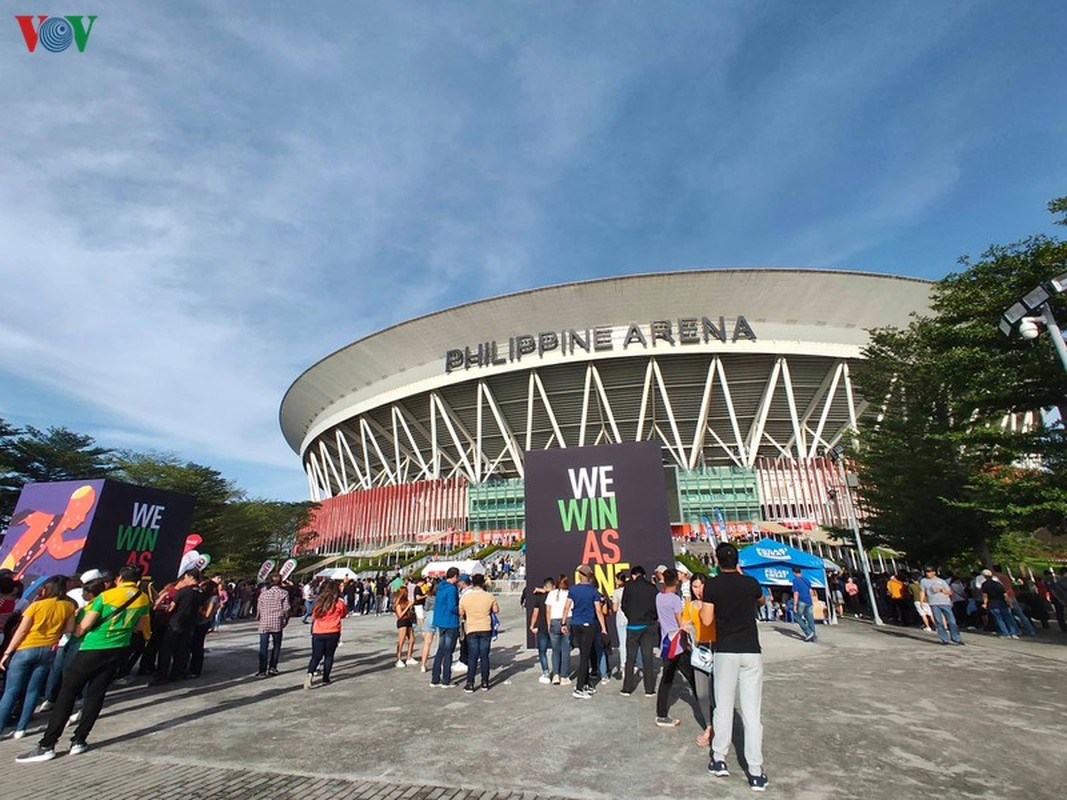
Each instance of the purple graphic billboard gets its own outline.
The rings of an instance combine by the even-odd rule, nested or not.
[[[90,480],[26,485],[22,490],[0,551],[0,568],[11,569],[28,587],[40,578],[58,574],[70,575],[78,571],[78,567],[104,486],[104,480]]]
[[[91,568],[104,569],[114,574],[125,564],[136,564],[142,567],[146,576],[159,586],[175,578],[192,520],[194,501],[191,496],[107,480],[88,480],[25,485],[0,549],[0,568],[12,569],[28,588],[53,574],[74,575]]]

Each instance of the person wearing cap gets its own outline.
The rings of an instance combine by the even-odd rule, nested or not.
[[[134,565],[125,565],[119,570],[119,585],[101,593],[89,604],[73,635],[81,640],[80,649],[64,672],[59,696],[50,715],[46,731],[35,750],[15,758],[18,763],[30,763],[50,760],[55,757],[55,746],[69,721],[78,695],[84,690],[84,701],[80,719],[71,739],[70,755],[82,754],[88,748],[87,739],[102,709],[106,691],[125,659],[134,629],[140,629],[145,636],[149,633],[148,618],[150,604],[148,598],[139,588],[141,569]]]
[[[1019,639],[1019,629],[1011,613],[1006,600],[1006,590],[1003,584],[996,578],[991,570],[987,569],[982,571],[983,581],[981,585],[981,591],[984,597],[983,606],[993,619],[1002,636],[1006,636],[1013,639]]]
[[[948,583],[938,576],[935,566],[925,566],[924,571],[924,577],[920,583],[921,593],[921,602],[928,605],[933,618],[937,634],[943,646],[952,643],[958,645],[963,645],[953,611],[952,598],[952,590]]]
[[[678,590],[681,597],[687,599],[690,595],[690,588],[691,572],[687,566],[680,561],[677,561],[674,566],[675,571],[678,576]]]
[[[653,582],[657,591],[662,591],[664,586],[663,576],[667,568],[665,565],[661,564],[654,569],[654,578]]]
[[[571,696],[577,699],[589,699],[596,692],[589,684],[590,661],[595,636],[598,632],[606,637],[607,629],[597,588],[592,585],[593,568],[586,564],[582,564],[577,569],[578,583],[570,589],[564,619],[569,617],[575,633],[579,654],[579,663],[576,678],[576,687]]]

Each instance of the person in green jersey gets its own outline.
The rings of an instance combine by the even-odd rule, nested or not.
[[[31,763],[55,758],[55,747],[72,712],[76,699],[84,688],[84,699],[81,718],[72,738],[69,753],[75,755],[85,752],[87,739],[102,708],[106,691],[126,656],[134,630],[139,628],[146,637],[150,631],[149,615],[150,607],[149,598],[139,589],[140,567],[126,564],[119,572],[119,582],[115,587],[99,594],[88,606],[73,635],[81,641],[78,653],[64,671],[60,693],[52,710],[46,731],[35,750],[15,758],[18,763]]]

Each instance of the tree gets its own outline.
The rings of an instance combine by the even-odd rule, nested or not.
[[[6,520],[13,510],[23,484],[58,481],[98,479],[110,476],[114,469],[114,450],[97,446],[93,437],[73,432],[63,427],[50,427],[45,432],[30,426],[19,432],[5,422],[0,427],[0,447],[4,473],[0,493],[0,515]]]
[[[284,559],[289,556],[309,518],[312,503],[283,502],[254,499],[231,502],[224,509],[221,528],[217,536],[204,537],[203,549],[213,554],[218,570],[230,574],[253,574],[266,558]]]
[[[18,478],[15,468],[14,442],[21,431],[0,417],[0,527],[7,523],[14,508],[22,482]]]
[[[1027,537],[1038,527],[1062,529],[1067,518],[1067,484],[1064,471],[1067,449],[1062,421],[1047,424],[1039,409],[1058,408],[1061,421],[1067,408],[1067,380],[1047,336],[1031,342],[1002,336],[997,327],[1002,312],[1036,285],[1065,270],[1067,244],[1047,237],[1032,237],[1016,244],[992,247],[976,262],[960,259],[964,268],[936,283],[932,295],[933,316],[916,318],[907,328],[872,330],[864,365],[857,373],[857,385],[867,398],[886,400],[878,417],[865,419],[856,459],[872,537],[919,559],[942,562],[969,550],[988,564],[992,549],[1004,536]],[[1014,424],[1029,412],[1030,427]],[[1062,297],[1052,301],[1061,312]]]

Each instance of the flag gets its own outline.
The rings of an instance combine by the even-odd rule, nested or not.
[[[721,538],[724,542],[730,541],[730,537],[727,528],[725,517],[721,508],[715,508],[714,511],[719,533]]]
[[[712,523],[706,515],[701,518],[701,525],[708,541],[712,548],[717,548],[718,544],[718,540],[714,531]]]

